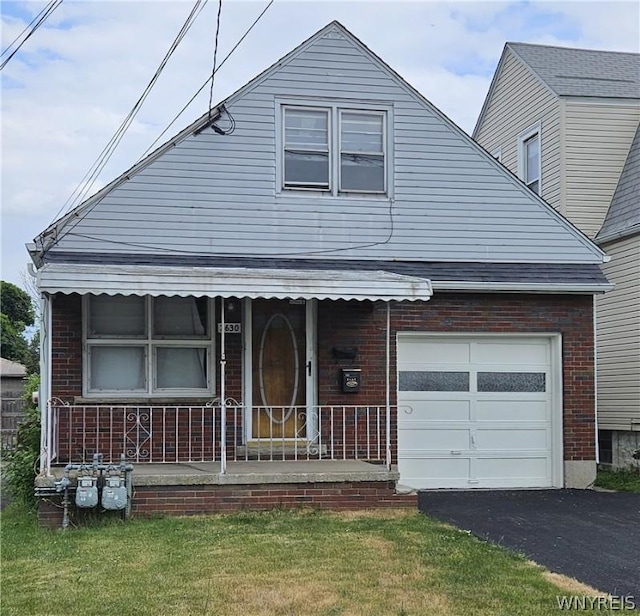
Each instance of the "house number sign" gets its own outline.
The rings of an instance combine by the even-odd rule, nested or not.
[[[242,331],[241,327],[241,323],[224,323],[225,328],[224,330],[226,334],[238,334]],[[218,333],[222,333],[222,324],[218,323],[217,329]]]

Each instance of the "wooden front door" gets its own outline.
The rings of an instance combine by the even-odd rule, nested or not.
[[[252,438],[306,438],[305,412],[306,396],[306,303],[298,303],[287,300],[255,300],[252,305]]]

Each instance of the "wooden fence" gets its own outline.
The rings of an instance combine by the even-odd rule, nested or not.
[[[19,424],[25,417],[25,400],[21,398],[14,399],[11,398],[7,399],[2,399],[0,410],[0,441],[2,450],[11,449],[16,446],[17,438],[17,432]]]

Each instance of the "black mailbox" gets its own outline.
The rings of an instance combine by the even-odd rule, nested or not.
[[[359,392],[361,381],[361,369],[341,369],[341,377],[342,391],[345,393],[354,393]]]

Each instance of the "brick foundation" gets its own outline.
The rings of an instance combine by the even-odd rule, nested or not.
[[[396,494],[394,481],[352,481],[325,483],[294,483],[251,485],[195,485],[173,486],[135,486],[132,504],[132,517],[143,518],[158,515],[195,515],[211,513],[229,513],[247,510],[260,510],[310,508],[335,511],[384,508],[417,507],[417,494]],[[38,518],[41,527],[54,529],[61,529],[63,512],[61,505],[62,497],[58,495],[39,501]],[[79,511],[73,505],[70,509],[70,520],[72,525],[80,525],[89,518],[99,515],[94,511]],[[121,517],[120,513],[110,512],[106,514]]]

